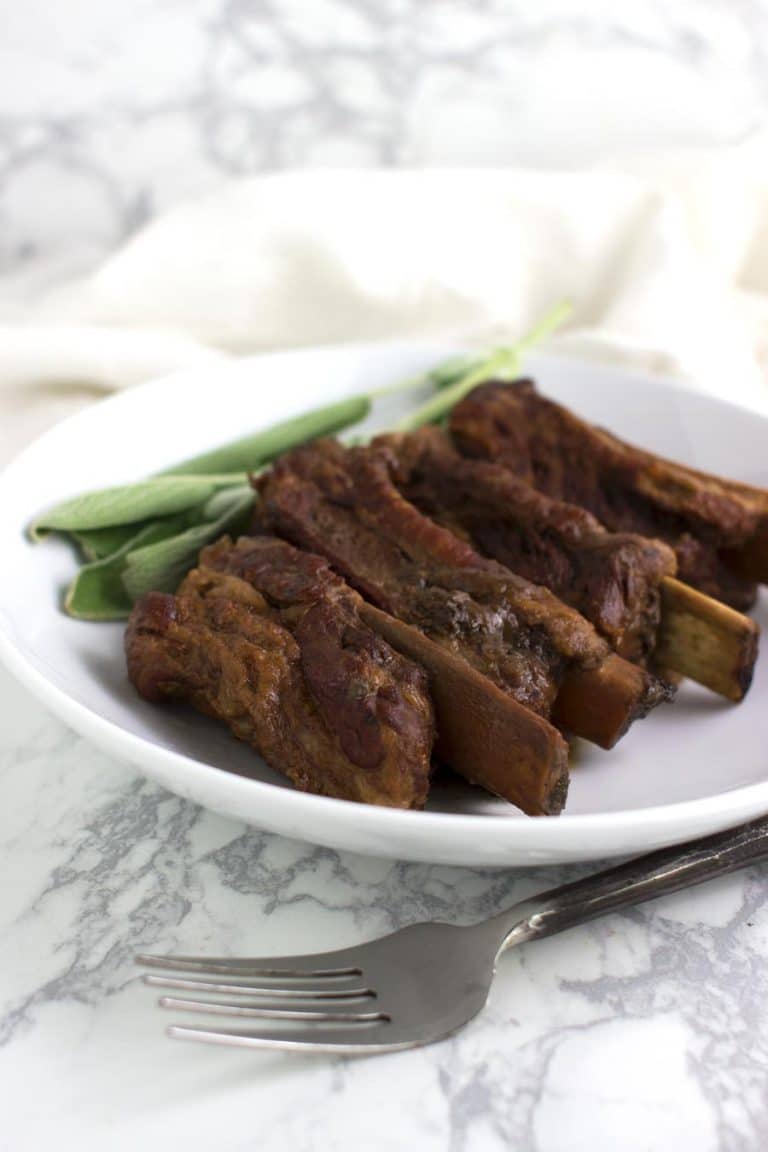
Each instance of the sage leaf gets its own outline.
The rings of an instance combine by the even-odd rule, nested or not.
[[[244,474],[209,476],[176,476],[158,477],[132,484],[89,492],[63,502],[41,514],[29,530],[35,540],[49,531],[78,532],[114,527],[178,513],[205,502],[220,488],[244,482]]]
[[[128,542],[135,537],[140,529],[146,526],[149,521],[144,521],[138,523],[67,533],[79,548],[88,563],[105,559],[117,552]]]
[[[330,436],[366,418],[371,408],[371,399],[366,394],[345,399],[308,412],[279,423],[269,428],[180,463],[161,474],[178,476],[190,474],[202,475],[214,472],[245,472],[255,469],[287,451],[321,436]]]
[[[182,517],[153,522],[140,528],[115,552],[106,558],[83,566],[70,584],[64,599],[64,610],[69,615],[83,620],[102,621],[121,619],[128,615],[132,603],[123,583],[122,576],[130,549],[153,544],[179,532],[185,524]]]
[[[284,452],[319,436],[330,435],[364,419],[371,410],[371,397],[363,395],[345,399],[282,422],[265,430],[178,465],[154,477],[133,484],[92,491],[63,502],[42,513],[28,529],[32,540],[40,540],[53,531],[85,536],[78,543],[88,558],[100,558],[110,554],[111,539],[83,535],[175,514],[203,503],[221,488],[242,484],[247,471],[254,470]],[[114,538],[119,546],[126,538],[119,534]]]
[[[249,482],[229,488],[223,489],[213,494],[198,510],[196,520],[199,524],[205,521],[218,521],[229,514],[233,510],[247,502],[253,503],[254,497],[254,491]]]
[[[125,544],[134,539],[141,528],[153,523],[162,524],[165,518],[158,518],[134,524],[122,525],[100,529],[68,533],[78,546],[88,562],[104,559],[122,549]],[[231,505],[234,497],[248,493],[252,495],[252,489],[248,483],[220,489],[216,492],[204,503],[193,507],[173,517],[174,531],[179,531],[203,522],[218,519]]]
[[[231,494],[229,504],[215,519],[199,524],[171,537],[156,543],[142,543],[128,552],[122,574],[123,587],[130,603],[150,591],[174,591],[183,577],[196,562],[201,549],[226,532],[238,533],[246,528],[254,499],[254,492],[248,488]]]

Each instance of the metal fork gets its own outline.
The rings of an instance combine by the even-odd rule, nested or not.
[[[768,816],[736,828],[631,860],[619,866],[531,898],[483,922],[466,927],[439,922],[413,925],[359,946],[314,954],[249,959],[140,955],[136,963],[179,975],[144,975],[147,985],[194,995],[164,995],[159,1002],[162,1007],[248,1021],[244,1028],[174,1025],[168,1030],[172,1037],[250,1047],[360,1054],[389,1052],[423,1045],[445,1038],[472,1019],[485,1005],[499,955],[510,947],[549,936],[607,913],[685,888],[768,858]],[[279,1021],[273,1029],[256,1022]]]

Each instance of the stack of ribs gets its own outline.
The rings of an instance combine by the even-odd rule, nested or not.
[[[619,657],[586,619],[541,584],[535,584],[480,553],[475,548],[420,512],[396,487],[397,458],[383,445],[347,449],[334,440],[321,440],[285,455],[259,483],[259,522],[299,546],[321,553],[373,605],[421,630],[437,644],[459,656],[528,709],[605,748],[611,748],[633,722],[671,694],[668,686],[652,673]]]
[[[149,700],[180,699],[223,721],[299,787],[327,795],[407,808],[425,804],[432,764],[442,763],[530,814],[558,814],[565,803],[568,781],[566,732],[609,748],[656,705],[671,698],[679,675],[690,676],[734,701],[749,688],[757,650],[757,628],[741,611],[755,599],[755,582],[768,577],[768,494],[694,472],[633,449],[540,396],[530,382],[481,385],[453,410],[448,433],[437,428],[380,437],[365,448],[323,439],[287,453],[254,482],[258,495],[252,536],[209,546],[174,596],[152,593],[134,607],[126,639],[129,675]]]
[[[534,815],[560,813],[568,788],[568,747],[560,732],[418,631],[366,603],[317,555],[296,549],[283,540],[262,534],[233,542],[226,537],[206,549],[174,595],[154,591],[136,602],[124,638],[129,677],[143,698],[153,702],[181,701],[225,722],[235,736],[251,744],[271,766],[285,774],[298,788],[334,797],[403,808],[421,808],[427,798],[433,751],[456,771]]]

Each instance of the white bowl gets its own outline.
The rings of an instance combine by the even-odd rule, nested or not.
[[[0,609],[0,658],[50,709],[105,750],[128,761],[176,793],[258,827],[326,845],[380,856],[469,865],[539,864],[602,858],[647,850],[722,828],[768,811],[768,661],[759,662],[751,693],[742,705],[732,706],[693,684],[682,686],[675,704],[657,709],[609,753],[581,743],[574,751],[568,809],[562,817],[532,819],[461,781],[436,784],[426,812],[400,812],[300,793],[219,725],[185,710],[155,707],[140,700],[126,680],[120,625],[76,622],[60,612],[61,590],[77,567],[69,547],[57,539],[33,546],[24,536],[25,525],[44,507],[82,490],[128,481],[325,401],[393,383],[456,352],[445,345],[388,345],[327,348],[264,356],[155,381],[111,398],[60,424],[29,447],[0,477],[0,545],[4,559]],[[529,367],[545,392],[637,444],[704,469],[768,486],[768,420],[660,380],[580,363],[532,357]],[[385,404],[387,419],[414,400],[405,398]],[[765,595],[756,610],[762,624],[768,619]]]

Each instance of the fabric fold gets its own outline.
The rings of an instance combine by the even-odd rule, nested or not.
[[[0,399],[13,448],[20,446],[25,404],[49,390],[59,414],[74,386],[81,404],[90,394],[120,388],[178,369],[224,362],[227,357],[281,348],[377,339],[444,336],[476,344],[513,340],[563,297],[573,301],[573,318],[551,344],[554,351],[670,374],[698,388],[757,409],[768,410],[768,272],[768,145],[762,138],[733,149],[640,161],[623,171],[316,171],[267,174],[236,183],[193,203],[183,204],[145,227],[89,277],[51,290],[24,314],[0,326]]]

